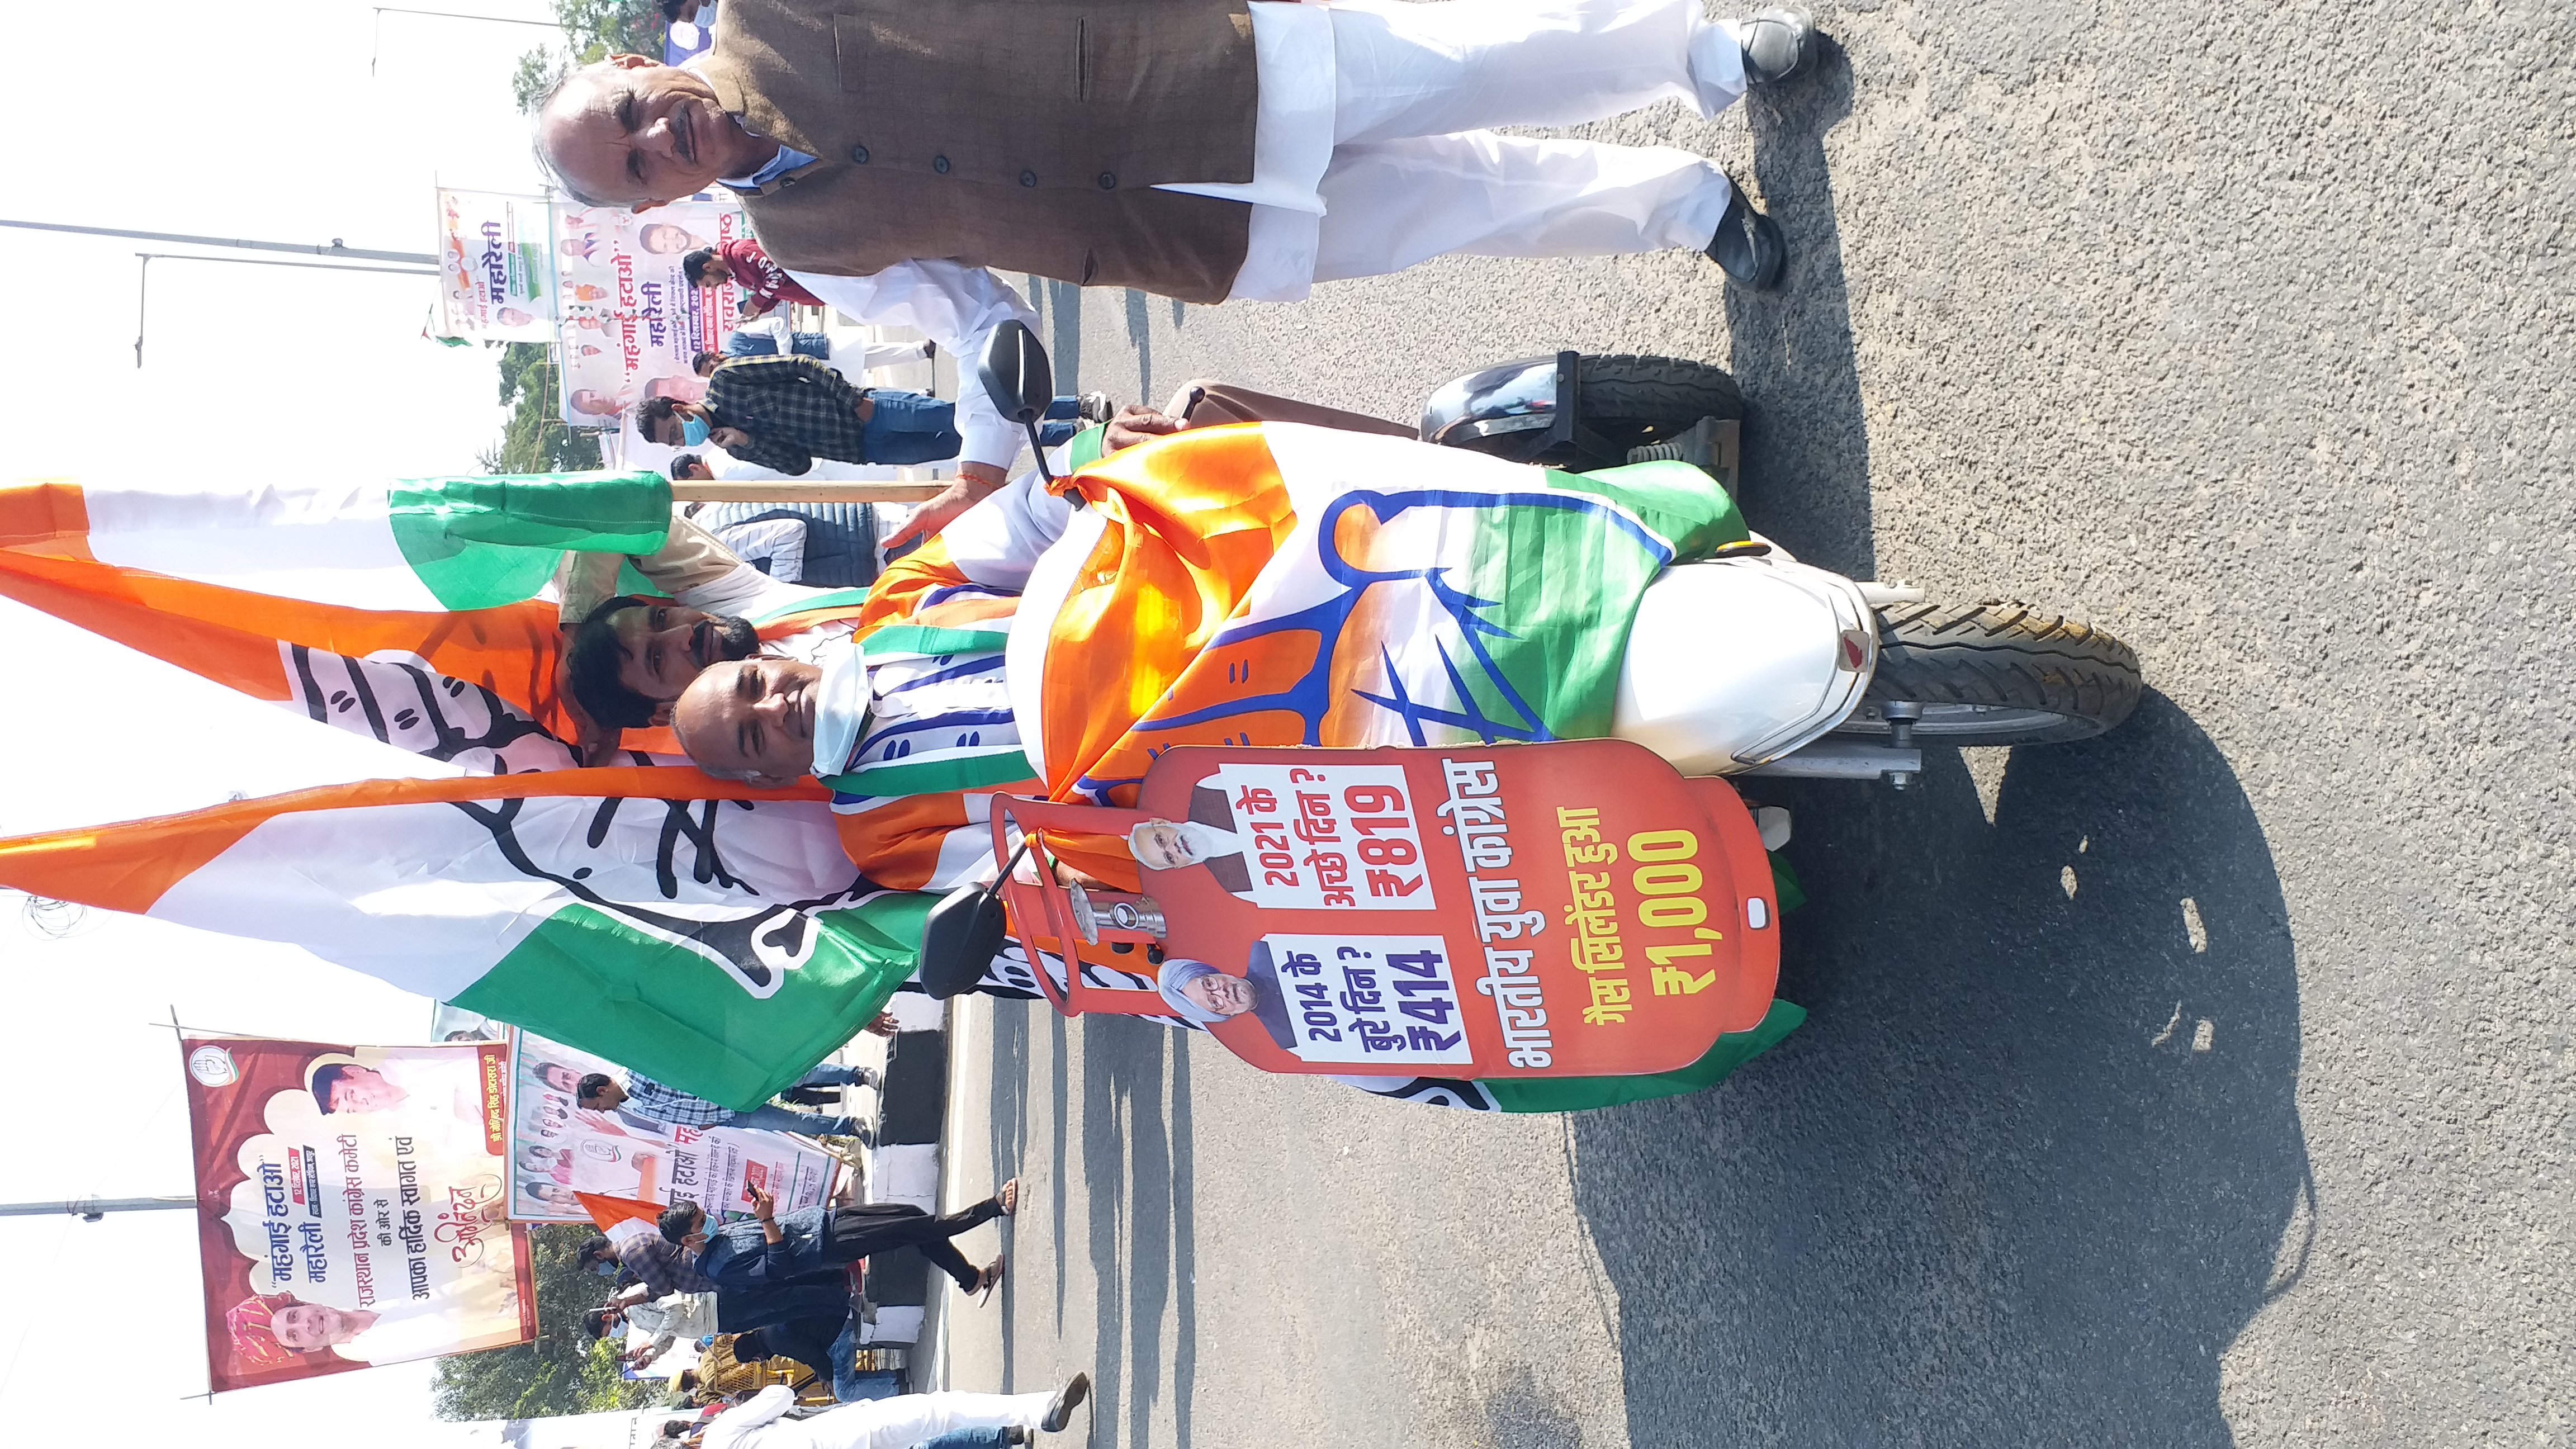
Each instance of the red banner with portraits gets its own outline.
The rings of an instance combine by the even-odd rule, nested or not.
[[[536,1332],[533,1281],[525,1230],[505,1222],[509,1055],[500,1043],[373,1047],[236,1038],[183,1040],[195,1162],[211,1388],[220,1391],[529,1341]]]

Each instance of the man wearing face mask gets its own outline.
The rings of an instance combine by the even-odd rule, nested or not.
[[[619,1308],[689,1294],[713,1294],[717,1333],[738,1333],[773,1324],[816,1320],[841,1321],[852,1310],[847,1275],[837,1268],[748,1289],[722,1290],[693,1268],[689,1255],[645,1222],[619,1223],[610,1235],[589,1237],[576,1252],[576,1269],[614,1277],[621,1266],[636,1276],[637,1282],[611,1299],[609,1306]]]
[[[832,807],[843,845],[880,885],[941,891],[990,869],[989,836],[978,842],[992,792],[1044,793],[1021,749],[1001,653],[1030,568],[1071,518],[1071,505],[1029,475],[966,513],[875,585],[856,632],[822,640],[798,659],[766,654],[707,667],[675,699],[668,717],[682,749],[713,775],[785,786],[812,774],[836,792]]]
[[[908,391],[855,388],[833,368],[801,355],[733,358],[712,368],[703,402],[685,403],[669,398],[648,398],[637,410],[639,428],[650,440],[672,447],[696,447],[712,441],[736,457],[795,476],[809,471],[816,456],[856,463],[921,464],[956,458],[964,442],[955,425],[955,404]]]

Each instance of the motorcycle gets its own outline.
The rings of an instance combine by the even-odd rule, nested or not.
[[[1913,780],[1927,744],[2027,744],[2082,738],[2116,726],[2143,691],[2135,652],[2101,631],[2017,604],[1941,605],[1906,585],[1846,579],[1751,535],[1684,566],[1665,566],[1636,594],[1604,738],[1422,744],[1355,748],[1255,746],[1249,736],[1155,748],[1126,806],[995,795],[986,813],[995,877],[951,891],[925,918],[920,975],[934,997],[972,988],[1009,935],[1061,965],[1033,973],[1058,1011],[1190,1016],[1255,1067],[1380,1079],[1391,1070],[1480,1082],[1551,1077],[1577,1082],[1682,1071],[1777,1018],[1778,900],[1763,825],[1723,777],[1748,774]],[[1601,469],[1668,460],[1692,463],[1734,494],[1742,400],[1723,371],[1686,360],[1565,354],[1482,369],[1435,392],[1419,430],[1424,441],[1550,466]],[[1032,439],[1055,388],[1045,354],[1025,328],[1005,323],[982,360],[985,391]],[[1055,857],[1073,840],[1124,840],[1141,887],[1122,890]],[[1667,475],[1604,481],[1605,491],[1671,486]]]
[[[2145,687],[2135,650],[2107,632],[2053,611],[1999,597],[1947,603],[1900,582],[1851,579],[1804,563],[1759,535],[1692,572],[1690,598],[1642,611],[1632,638],[1669,640],[1677,647],[1716,635],[1731,645],[1688,679],[1623,672],[1613,732],[1657,748],[1686,772],[1881,780],[1902,791],[1920,774],[1923,746],[2012,746],[2084,740],[2116,726],[2133,711]],[[1418,430],[1422,441],[1573,472],[1664,459],[1689,462],[1738,495],[1743,397],[1729,373],[1705,362],[1645,355],[1588,356],[1570,351],[1487,366],[1441,385],[1426,402]],[[988,350],[983,380],[995,399],[1024,398],[1020,387],[1052,382],[1043,350],[1023,327]],[[1713,743],[1711,719],[1724,721]]]

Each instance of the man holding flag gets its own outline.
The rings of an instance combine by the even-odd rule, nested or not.
[[[1667,461],[1570,476],[1405,440],[1277,423],[1179,433],[1098,461],[1047,493],[1024,481],[983,504],[882,576],[860,629],[807,661],[758,656],[704,670],[674,704],[670,722],[684,749],[716,778],[753,787],[827,786],[843,845],[876,881],[936,892],[992,877],[990,818],[998,794],[1129,805],[1154,754],[1182,744],[1355,747],[1603,737],[1622,730],[1612,699],[1642,610],[1687,607],[1689,578],[1660,593],[1670,574],[1749,536],[1732,501],[1705,473]],[[1804,1014],[1778,1002],[1757,1029],[1727,1037],[1692,1068],[1656,1077],[1477,1082],[1352,1078],[1367,1090],[1457,1105],[1555,1111],[1703,1087],[1794,1027]],[[964,628],[905,613],[971,585],[1011,610]],[[1056,853],[1076,869],[1130,892],[1141,887],[1131,856],[1066,845]],[[1669,721],[1648,744],[1671,747]],[[1724,720],[1693,725],[1715,738]]]
[[[651,558],[673,533],[668,483],[657,475],[608,473],[554,478],[429,478],[376,485],[282,480],[250,493],[198,489],[169,478],[132,486],[37,484],[0,488],[0,593],[282,708],[281,732],[326,724],[409,752],[385,757],[399,777],[353,781],[164,817],[0,842],[0,881],[19,889],[252,938],[286,941],[409,990],[531,1028],[731,1108],[759,1106],[864,1027],[911,971],[926,901],[867,879],[834,845],[819,791],[741,791],[635,752],[604,768],[580,768],[578,718],[560,690],[561,636],[556,607],[537,598],[569,551]],[[856,614],[864,594],[807,601]]]

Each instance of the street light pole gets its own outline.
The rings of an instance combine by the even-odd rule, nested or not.
[[[477,21],[525,25],[560,29],[560,24],[556,21],[492,16],[399,7],[380,7],[373,7],[376,14],[399,13]]]
[[[88,1222],[98,1222],[107,1212],[192,1209],[198,1204],[193,1196],[151,1196],[116,1198],[88,1198],[48,1202],[0,1203],[0,1217],[49,1215],[58,1213],[75,1215]]]
[[[371,46],[370,75],[376,74],[381,45],[381,16],[386,13],[397,13],[464,20],[523,25],[560,30],[562,25],[556,21],[544,21],[409,8],[373,6],[375,38]]]
[[[137,368],[142,367],[148,300],[148,267],[151,260],[187,260],[219,263],[293,267],[332,272],[365,272],[436,278],[441,273],[434,267],[401,267],[346,265],[331,262],[303,261],[263,258],[244,258],[139,252],[138,331],[134,344]]]
[[[438,254],[350,248],[336,237],[327,245],[298,244],[29,221],[0,219],[0,227],[95,235],[226,248],[262,250],[306,254],[345,260],[367,260],[408,263],[435,268],[439,263]]]

